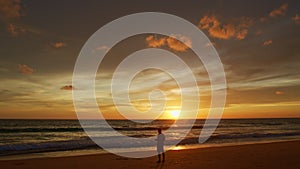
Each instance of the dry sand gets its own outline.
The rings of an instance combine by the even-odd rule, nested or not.
[[[136,169],[197,169],[275,169],[300,169],[300,141],[290,141],[286,142],[267,143],[257,144],[219,147],[205,148],[176,151],[168,151],[166,154],[166,163],[156,163],[157,158],[155,157],[140,159],[130,159],[116,156],[112,154],[84,155],[80,156],[47,158],[40,158],[20,160],[12,160],[0,161],[0,169]]]

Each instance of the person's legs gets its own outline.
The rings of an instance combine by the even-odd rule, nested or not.
[[[162,160],[164,163],[165,159],[165,153],[163,152],[162,154],[163,160]]]
[[[161,155],[162,154],[158,153],[158,162],[157,160],[158,163],[161,162]]]

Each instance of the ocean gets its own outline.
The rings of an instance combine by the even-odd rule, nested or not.
[[[93,150],[106,153],[91,140],[83,130],[77,120],[0,120],[0,158],[12,155],[39,153],[59,152],[68,151]],[[177,146],[185,149],[199,147],[205,147],[242,144],[291,140],[295,140],[300,139],[300,118],[288,118],[286,119],[222,119],[213,135],[203,144],[198,144],[198,138],[205,120],[196,120],[194,125],[187,135]],[[166,129],[173,124],[174,120],[156,120],[146,124],[141,125],[127,120],[108,120],[108,123],[117,131],[127,136],[134,137],[148,137],[156,135],[158,127]],[[105,127],[96,125],[96,120],[94,125],[89,126],[89,130],[94,130],[98,135],[100,139],[107,139],[110,143],[123,144],[118,142],[118,138],[109,132]],[[176,134],[181,132],[185,127],[185,122],[183,119],[181,124],[179,122],[174,131],[173,137],[168,137],[169,140],[176,139]],[[128,145],[123,151],[130,151],[136,145]],[[155,149],[154,143],[149,145],[144,149]]]

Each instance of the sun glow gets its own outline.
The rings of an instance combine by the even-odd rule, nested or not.
[[[170,117],[174,119],[177,119],[178,118],[180,114],[180,110],[171,110],[170,113]]]

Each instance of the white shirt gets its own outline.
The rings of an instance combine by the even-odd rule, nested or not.
[[[164,152],[164,147],[165,135],[164,134],[161,134],[157,135],[157,151],[160,152]]]

